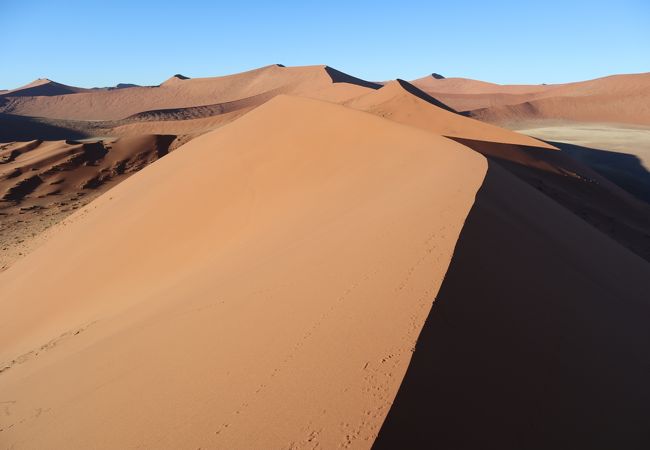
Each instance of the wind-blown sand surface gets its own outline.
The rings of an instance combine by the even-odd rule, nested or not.
[[[142,168],[165,155],[184,139],[171,135],[141,135],[116,139],[98,139],[83,141],[36,141],[0,144],[0,271],[5,269],[18,258],[28,253],[41,239],[34,239],[48,228]]]
[[[311,446],[367,448],[372,444],[401,380],[420,329],[443,278],[461,228],[486,171],[485,158],[450,140],[342,107],[306,99],[279,97],[227,126],[201,137],[127,180],[64,223],[55,237],[0,276],[0,360],[5,361],[0,378],[0,398],[11,401],[1,423],[3,442],[19,447],[88,448],[301,447]],[[26,282],[38,275],[38,285]]]

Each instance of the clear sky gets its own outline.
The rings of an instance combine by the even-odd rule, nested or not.
[[[224,75],[274,63],[289,65],[325,64],[368,80],[413,79],[435,72],[448,76],[460,76],[501,83],[550,83],[583,80],[613,73],[650,72],[650,0],[536,1],[378,1],[201,1],[185,0],[131,1],[0,0],[0,88],[14,88],[40,77],[84,87],[113,85],[120,82],[155,85],[177,72],[192,77]]]

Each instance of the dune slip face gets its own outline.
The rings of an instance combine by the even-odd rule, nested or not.
[[[458,240],[450,267],[418,340],[418,344],[400,389],[373,448],[536,449],[646,449],[650,444],[650,386],[647,382],[650,372],[648,360],[650,303],[647,294],[650,283],[650,265],[493,162],[489,162],[487,173]]]
[[[279,96],[230,124],[198,138],[126,180],[60,224],[49,241],[0,275],[0,394],[6,413],[0,417],[0,441],[16,448],[369,448],[377,435],[406,370],[419,333],[443,279],[461,229],[487,170],[486,158],[453,141],[368,114],[317,100]]]

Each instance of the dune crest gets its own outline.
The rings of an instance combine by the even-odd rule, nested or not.
[[[335,84],[352,85],[369,89],[379,86],[325,66],[283,67],[278,65],[271,65],[237,74],[218,77],[184,79],[174,76],[158,86],[107,90],[81,90],[73,95],[43,97],[29,96],[29,89],[19,97],[6,92],[4,104],[0,103],[0,112],[53,119],[78,120],[119,120],[144,111],[163,109],[195,107],[228,102],[249,98],[271,92],[291,94],[304,94],[312,91],[323,90]]]
[[[0,275],[0,362],[0,395],[15,398],[10,415],[0,418],[4,442],[30,446],[125,447],[241,446],[242,436],[251,447],[286,447],[307,445],[369,447],[377,433],[408,363],[418,333],[443,278],[461,227],[486,170],[485,158],[453,141],[344,107],[308,99],[280,96],[224,127],[200,137],[116,187],[67,221],[47,243]],[[44,274],[38,285],[24,283],[36,273]]]

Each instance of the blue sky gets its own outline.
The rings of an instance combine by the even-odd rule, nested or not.
[[[106,1],[0,0],[0,88],[13,88],[41,77],[84,87],[113,85],[120,82],[155,85],[177,72],[191,77],[223,75],[274,63],[289,65],[327,64],[345,72],[370,80],[413,79],[435,72],[448,76],[460,76],[502,83],[551,83],[581,80],[612,74],[650,71],[650,0],[584,1],[409,1],[320,1],[232,2],[179,0],[171,1]]]

